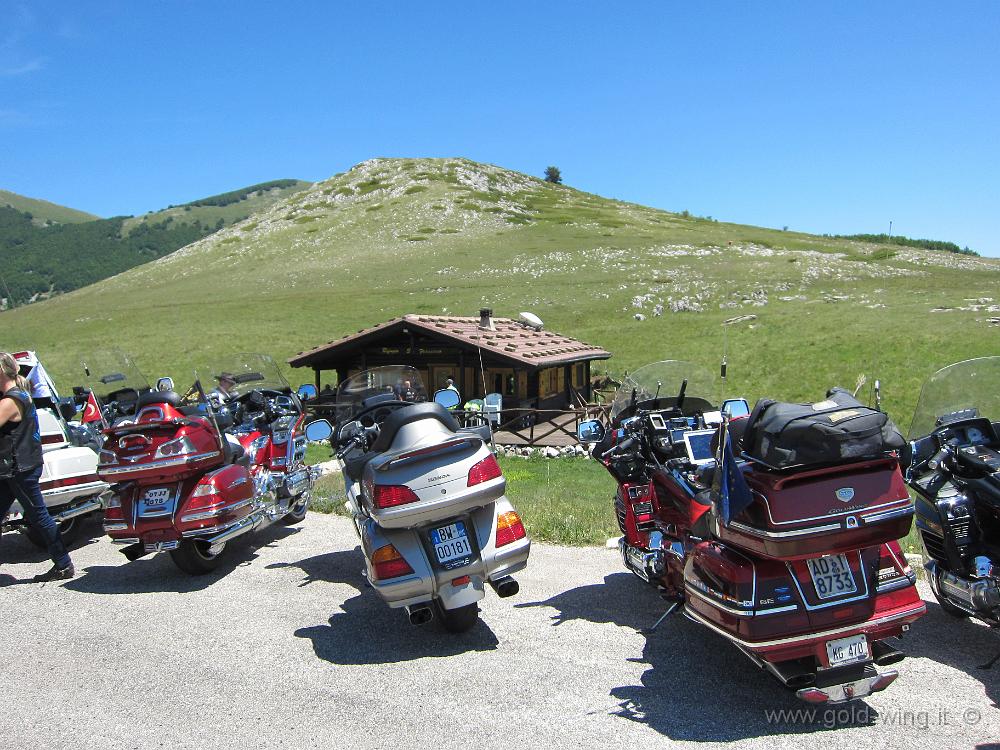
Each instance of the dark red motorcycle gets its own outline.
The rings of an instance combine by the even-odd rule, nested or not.
[[[145,392],[138,397],[134,422],[121,423],[106,430],[98,468],[99,477],[113,484],[113,494],[105,510],[104,529],[129,560],[168,550],[175,564],[190,575],[216,570],[229,541],[274,522],[297,523],[305,518],[315,477],[314,470],[303,464],[306,444],[302,406],[273,361],[264,355],[239,355],[207,372],[224,372],[234,383],[224,402],[214,403],[197,385],[185,398],[171,389]]]
[[[907,533],[914,514],[896,458],[894,429],[882,413],[866,408],[843,391],[818,404],[792,406],[760,401],[753,416],[742,398],[713,405],[714,379],[704,370],[687,362],[669,361],[643,366],[625,379],[613,404],[609,431],[598,422],[584,422],[578,431],[581,442],[596,443],[592,455],[601,460],[620,485],[613,501],[622,533],[619,546],[626,568],[655,587],[670,604],[665,616],[680,606],[687,617],[722,636],[807,702],[838,703],[883,690],[899,675],[896,670],[877,671],[905,657],[888,640],[901,635],[926,610],[914,587],[915,579],[896,541]],[[759,458],[748,461],[743,449]]]

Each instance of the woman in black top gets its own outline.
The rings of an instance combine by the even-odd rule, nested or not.
[[[17,363],[9,353],[0,352],[0,518],[5,517],[15,499],[19,502],[29,523],[39,531],[45,540],[54,565],[47,573],[35,577],[38,582],[73,578],[75,571],[56,524],[48,512],[39,485],[39,480],[43,467],[42,447],[36,412],[30,396],[30,387],[19,373]]]

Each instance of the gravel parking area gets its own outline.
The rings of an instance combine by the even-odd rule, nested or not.
[[[726,743],[755,748],[1000,748],[1000,686],[1000,661],[991,671],[977,668],[1000,653],[1000,634],[973,622],[953,620],[932,603],[902,646],[912,656],[899,665],[901,676],[887,691],[847,707],[783,716],[770,713],[809,709],[721,639],[677,615],[647,638],[637,631],[654,623],[664,608],[657,595],[621,569],[615,550],[535,545],[517,597],[502,601],[490,593],[482,605],[482,621],[469,633],[455,637],[433,624],[415,629],[367,588],[349,520],[313,514],[299,527],[274,527],[234,545],[228,566],[212,576],[192,578],[177,571],[165,554],[128,564],[91,522],[87,538],[72,551],[79,576],[65,583],[20,583],[48,567],[48,561],[17,534],[4,534],[0,543],[0,611],[7,640],[2,661],[5,705],[0,715],[3,748],[334,748],[661,747]]]

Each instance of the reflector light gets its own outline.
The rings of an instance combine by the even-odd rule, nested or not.
[[[876,692],[884,689],[898,677],[898,671],[894,670],[891,670],[879,675],[871,684],[871,691]]]
[[[450,584],[454,587],[459,587],[468,584],[471,580],[470,576],[466,575],[453,579]]]
[[[513,511],[508,511],[498,516],[497,520],[496,547],[501,547],[514,542],[525,537],[526,533],[522,522],[518,514]]]
[[[120,498],[117,494],[111,494],[105,506],[104,513],[104,521],[125,521]]]
[[[386,508],[418,502],[420,498],[408,487],[404,485],[374,485],[372,488],[373,502],[377,508]]]
[[[375,579],[384,580],[414,573],[412,568],[393,545],[389,544],[378,549],[372,556]]]
[[[502,476],[502,472],[498,463],[494,455],[491,454],[484,459],[473,466],[470,470],[468,476],[467,486],[473,486]]]
[[[801,699],[811,703],[826,703],[829,699],[829,695],[823,691],[817,688],[808,688],[797,691],[797,696]]]

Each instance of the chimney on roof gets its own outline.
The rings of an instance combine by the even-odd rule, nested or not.
[[[494,326],[492,318],[493,312],[491,308],[480,308],[480,317],[479,328],[482,330],[488,330],[492,331],[496,330]]]

